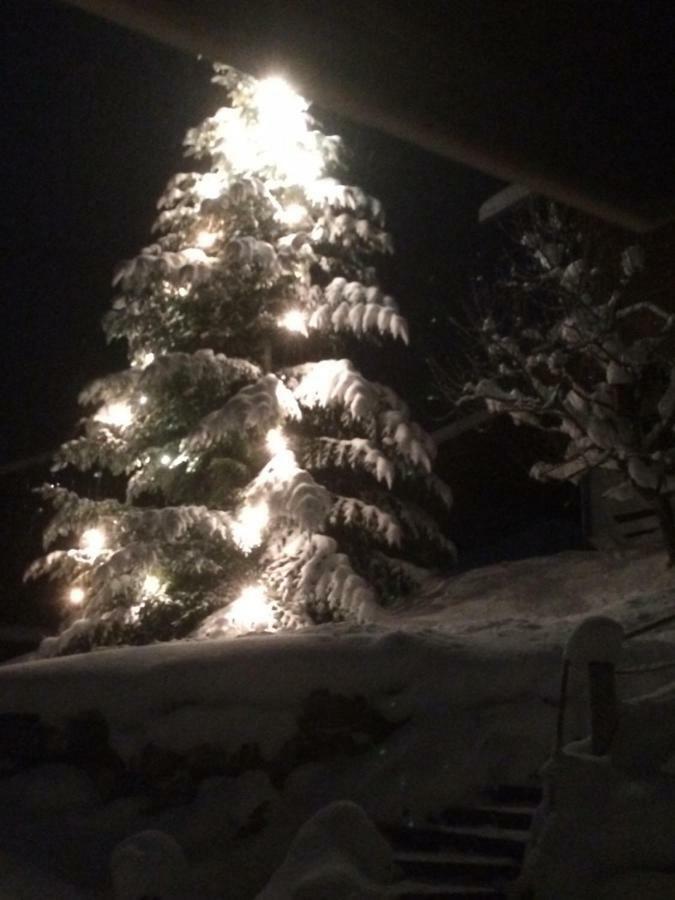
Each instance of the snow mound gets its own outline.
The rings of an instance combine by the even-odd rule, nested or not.
[[[600,887],[596,896],[596,900],[649,900],[666,900],[675,896],[675,873],[648,872],[638,872],[624,873],[610,879]]]
[[[361,900],[378,900],[389,895],[387,888],[394,878],[394,866],[391,848],[360,807],[351,802],[341,801],[329,805],[320,811],[301,828],[291,846],[284,862],[277,871],[264,891],[258,895],[257,900],[341,900],[348,897],[357,897]]]
[[[111,870],[116,900],[187,900],[190,896],[188,889],[188,867],[182,849],[173,838],[161,831],[155,830],[148,830],[133,835],[122,841],[114,850],[111,857]]]

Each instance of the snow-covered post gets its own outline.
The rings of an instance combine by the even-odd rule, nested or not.
[[[616,692],[615,667],[621,655],[624,635],[622,626],[616,621],[606,616],[593,616],[584,620],[571,635],[565,649],[565,660],[573,666],[587,669],[589,681],[590,721],[591,735],[591,753],[597,756],[605,755],[609,750],[618,722],[618,708]]]
[[[556,732],[555,753],[559,754],[564,742],[564,729],[567,699],[569,677],[570,661],[565,657],[563,660],[559,698],[559,702]]]

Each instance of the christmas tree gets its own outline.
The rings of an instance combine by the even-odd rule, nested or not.
[[[366,379],[338,349],[348,336],[373,342],[408,341],[407,323],[378,284],[373,259],[392,250],[380,203],[362,190],[339,183],[341,148],[337,138],[323,134],[307,112],[307,104],[279,78],[257,80],[217,65],[214,80],[225,88],[229,103],[186,135],[185,146],[200,170],[174,176],[160,199],[155,242],[121,267],[113,282],[119,293],[103,323],[109,340],[126,340],[130,367],[89,384],[79,399],[88,412],[80,435],[60,448],[54,469],[76,480],[77,491],[53,483],[41,489],[56,510],[44,536],[48,554],[32,566],[30,576],[49,575],[60,584],[70,617],[60,638],[51,640],[48,652],[71,652],[110,643],[142,643],[191,635],[210,636],[347,619],[365,621],[412,590],[424,572],[420,565],[445,562],[454,552],[432,515],[450,504],[450,491],[432,472],[433,442],[411,418],[407,405],[387,386]],[[86,497],[82,484],[106,489],[107,499]]]

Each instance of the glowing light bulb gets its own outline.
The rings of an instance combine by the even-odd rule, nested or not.
[[[144,579],[142,586],[143,593],[154,595],[158,594],[161,588],[161,582],[157,575],[151,574],[147,574]]]
[[[197,194],[203,199],[210,200],[217,199],[221,194],[224,188],[224,181],[222,175],[214,172],[208,172],[202,175],[195,187]]]
[[[195,245],[203,250],[207,250],[213,247],[218,238],[218,234],[207,230],[203,230],[197,234]]]
[[[292,203],[287,206],[281,208],[277,215],[278,220],[291,227],[297,226],[304,222],[308,214],[307,209],[299,203]]]
[[[257,547],[262,543],[263,534],[269,520],[269,509],[267,503],[262,501],[257,504],[243,507],[232,524],[233,537],[238,547],[246,554]]]
[[[266,445],[268,450],[273,456],[288,450],[288,443],[281,429],[279,428],[273,428],[268,431],[266,435]]]
[[[172,463],[172,459],[170,455],[165,453],[161,455],[160,459],[160,463],[164,466],[168,466]]]
[[[289,310],[278,319],[278,324],[287,330],[294,333],[300,333],[307,337],[307,327],[305,314],[300,310]]]
[[[141,357],[140,361],[140,365],[144,368],[150,365],[154,362],[155,358],[155,354],[152,352],[145,352]]]
[[[273,627],[275,623],[274,611],[264,589],[261,585],[252,585],[245,588],[237,599],[231,603],[226,612],[227,620],[236,628],[241,631],[261,629]]]
[[[79,606],[84,602],[85,598],[85,593],[84,589],[78,586],[74,586],[76,587],[72,587],[68,593],[68,600],[71,605],[75,606]]]
[[[106,539],[105,532],[99,528],[88,528],[82,534],[80,544],[81,548],[86,551],[89,555],[94,557],[98,555],[105,549],[106,543]]]
[[[254,130],[254,142],[257,146],[257,155],[261,162],[273,168],[282,181],[295,185],[309,185],[319,178],[323,170],[323,158],[314,136],[308,126],[306,111],[309,104],[294,91],[282,77],[273,76],[257,82],[253,98],[257,111],[257,126]]]
[[[265,472],[277,482],[287,481],[297,473],[298,469],[297,461],[295,455],[292,451],[285,449],[275,454],[265,468]]]
[[[259,117],[268,127],[277,126],[282,133],[286,124],[293,122],[306,111],[308,104],[302,97],[295,92],[284,78],[280,76],[270,76],[257,82],[254,91],[254,101],[257,108]]]
[[[139,398],[139,404],[143,406],[147,404],[148,400],[148,399],[147,395],[141,395]]]
[[[124,428],[129,426],[133,420],[133,414],[131,408],[126,402],[118,401],[106,405],[96,414],[95,419],[103,424],[119,428]]]

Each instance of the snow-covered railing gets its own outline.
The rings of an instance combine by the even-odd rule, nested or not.
[[[667,616],[658,619],[634,629],[626,632],[624,638],[628,640],[642,635],[652,630],[656,630],[662,626],[675,622],[675,613],[672,613]]]
[[[609,750],[618,722],[618,708],[616,686],[616,665],[621,655],[624,637],[623,627],[613,619],[603,616],[591,616],[583,621],[572,633],[565,648],[563,664],[559,710],[556,738],[556,752],[560,751],[564,742],[564,725],[567,689],[570,667],[585,669],[588,675],[591,735],[591,753],[597,756],[605,755]]]
[[[591,736],[591,747],[593,755],[604,755],[609,751],[614,733],[618,725],[618,708],[616,684],[616,676],[630,676],[675,669],[675,660],[636,666],[617,667],[625,641],[674,622],[675,614],[671,614],[624,633],[622,626],[614,620],[603,616],[593,616],[586,619],[572,632],[566,646],[563,660],[555,744],[555,752],[560,753],[565,741],[565,714],[570,668],[578,668],[586,671],[588,676]]]

